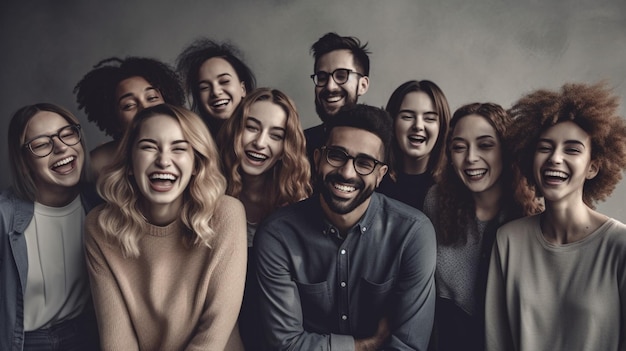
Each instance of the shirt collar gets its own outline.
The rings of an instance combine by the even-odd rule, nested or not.
[[[372,224],[377,217],[378,211],[380,211],[380,197],[381,195],[374,191],[371,196],[370,202],[364,214],[358,222],[353,227],[349,229],[349,233],[355,232],[359,232],[363,235],[367,233]],[[320,211],[324,219],[322,232],[326,235],[332,235],[337,237],[341,239],[339,236],[339,231],[325,216],[322,210],[320,205]],[[321,199],[317,199],[317,203],[320,204],[320,200]]]

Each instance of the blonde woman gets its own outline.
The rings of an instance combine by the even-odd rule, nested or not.
[[[243,350],[236,322],[243,294],[246,264],[245,228],[244,211],[240,202],[224,193],[226,182],[219,170],[218,153],[209,132],[200,118],[188,110],[164,104],[145,109],[136,115],[121,142],[120,152],[109,171],[99,180],[98,189],[106,204],[93,210],[87,218],[86,231],[87,260],[103,349],[144,350],[171,350],[190,349]]]
[[[269,214],[279,207],[294,203],[308,197],[312,191],[310,183],[310,167],[306,155],[305,140],[297,111],[292,100],[278,89],[260,88],[251,92],[242,102],[232,117],[226,121],[219,135],[222,159],[228,184],[226,193],[242,200],[246,212],[249,255],[253,254],[251,249],[257,225]],[[262,349],[262,337],[258,323],[255,300],[257,292],[254,267],[249,264],[246,291],[240,324],[242,335],[247,348],[258,350]]]

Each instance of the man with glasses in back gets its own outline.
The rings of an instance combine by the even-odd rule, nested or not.
[[[318,194],[296,204],[279,209],[260,226],[256,233],[254,245],[260,296],[261,324],[272,350],[377,350],[382,349],[405,350],[426,350],[433,325],[435,294],[434,275],[436,250],[435,233],[431,223],[425,215],[404,204],[374,192],[387,171],[392,135],[390,117],[384,110],[366,105],[357,105],[349,109],[343,109],[327,122],[323,145],[314,151]]]
[[[315,103],[316,111],[323,124],[309,128],[304,131],[306,139],[307,154],[313,166],[313,153],[322,143],[324,123],[337,114],[341,108],[354,106],[357,102],[358,97],[366,93],[369,86],[369,70],[370,66],[367,47],[367,43],[362,45],[356,37],[340,36],[332,32],[326,34],[311,46],[311,51],[315,59],[314,66],[314,72],[311,77],[315,85]]]

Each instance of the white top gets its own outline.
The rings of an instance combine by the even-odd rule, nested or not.
[[[85,262],[83,244],[83,226],[85,214],[79,195],[71,203],[63,207],[51,207],[35,202],[34,207],[34,215],[24,234],[26,239],[28,260],[28,271],[26,289],[24,296],[24,330],[29,331],[45,328],[67,319],[74,318],[82,312],[90,297],[88,278]]]
[[[569,350],[601,350],[626,350],[626,226],[617,220],[609,219],[590,235],[580,241],[563,245],[554,245],[544,239],[540,225],[540,214],[510,222],[499,229],[491,261],[487,291],[486,314],[486,350]]]

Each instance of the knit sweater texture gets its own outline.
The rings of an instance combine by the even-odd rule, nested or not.
[[[95,208],[86,218],[86,253],[93,296],[103,350],[243,350],[237,324],[244,288],[247,255],[245,213],[240,201],[228,196],[222,196],[218,201],[211,225],[216,234],[210,243],[210,248],[202,244],[191,246],[185,243],[183,236],[186,230],[180,219],[164,227],[150,225],[139,241],[140,256],[136,258],[124,258],[116,239],[105,236],[97,222],[103,206]]]

